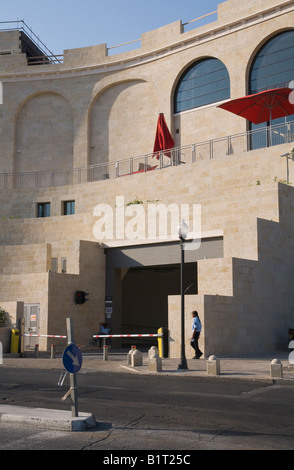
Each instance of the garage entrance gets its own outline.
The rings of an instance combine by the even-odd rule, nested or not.
[[[175,265],[156,266],[133,268],[128,269],[123,278],[121,284],[121,326],[124,333],[156,333],[159,327],[168,327],[168,295],[180,295],[180,265],[174,264]],[[188,294],[197,294],[197,263],[187,263],[185,266],[185,289]],[[137,340],[138,343],[146,342],[146,338]],[[137,344],[133,340],[132,343]],[[154,339],[149,342],[154,342]]]
[[[121,247],[107,247],[105,251],[106,255],[106,275],[105,320],[111,327],[113,334],[155,334],[160,327],[168,327],[168,295],[180,295],[180,247],[178,242],[159,243]],[[185,290],[187,295],[198,294],[197,279],[197,260],[205,258],[215,258],[223,256],[223,241],[222,237],[202,239],[201,246],[198,250],[185,251]],[[114,347],[130,344],[142,344],[147,338],[134,338],[124,339],[119,340],[113,339]],[[151,338],[153,345],[155,340]]]

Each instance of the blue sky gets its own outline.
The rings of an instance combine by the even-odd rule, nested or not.
[[[204,1],[192,0],[87,0],[11,0],[7,1],[2,0],[0,11],[0,21],[24,20],[25,22],[51,51],[55,54],[62,54],[64,49],[68,49],[89,46],[106,43],[108,47],[134,40],[139,39],[142,33],[164,26],[180,19],[184,23],[216,10],[218,4],[224,0],[208,0]],[[216,16],[212,16],[210,20],[205,20],[206,22],[216,20]],[[118,48],[117,52],[122,52]]]

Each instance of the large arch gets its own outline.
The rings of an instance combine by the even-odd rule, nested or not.
[[[154,95],[151,85],[144,80],[135,78],[109,84],[98,92],[91,104],[89,112],[89,133],[90,147],[89,164],[93,165],[121,160],[147,153],[152,152],[158,114],[154,110],[154,103],[157,101]]]
[[[258,49],[252,58],[248,72],[248,93],[253,94],[268,89],[283,87],[288,87],[290,82],[294,79],[294,29],[287,29],[276,33],[266,40]],[[259,131],[269,125],[269,121],[256,125],[250,122],[250,130],[252,131],[251,148],[267,147],[269,139],[266,132]],[[272,120],[272,126],[278,126],[272,134],[271,145],[284,143],[283,138],[287,133],[285,122],[294,121],[294,115]],[[283,125],[285,123],[285,130]]]
[[[15,121],[15,136],[14,169],[14,173],[29,172],[53,171],[58,172],[71,170],[73,166],[74,126],[74,111],[66,98],[56,92],[44,91],[35,94],[27,98],[22,104],[18,111]]]

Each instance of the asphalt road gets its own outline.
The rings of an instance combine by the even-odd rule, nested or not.
[[[99,450],[115,452],[127,451],[125,455],[144,449],[149,452],[166,451],[168,455],[176,452],[181,456],[196,450],[294,450],[294,409],[293,400],[294,386],[288,385],[270,384],[260,380],[252,381],[227,379],[169,376],[88,371],[77,375],[79,411],[94,414],[97,424],[96,428],[82,432],[65,432],[11,425],[0,423],[0,450]],[[67,377],[62,388],[57,385],[60,374],[59,370],[1,368],[0,393],[0,404],[70,410],[70,397],[64,401],[60,400],[69,387],[69,381]],[[109,455],[104,452],[95,454],[95,459],[102,459]],[[163,463],[150,460],[149,464]]]

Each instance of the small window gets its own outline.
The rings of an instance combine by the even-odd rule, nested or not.
[[[63,206],[63,215],[70,215],[75,214],[75,201],[64,201]]]
[[[50,217],[50,203],[46,202],[48,203],[38,203],[37,208],[37,217]]]

